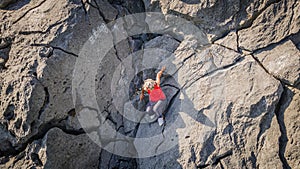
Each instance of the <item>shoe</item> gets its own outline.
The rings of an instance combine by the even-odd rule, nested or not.
[[[150,119],[152,120],[157,116],[154,114],[152,115],[150,115]]]
[[[159,119],[158,117],[158,122],[159,126],[162,126],[164,123],[164,121],[162,117],[160,117]]]

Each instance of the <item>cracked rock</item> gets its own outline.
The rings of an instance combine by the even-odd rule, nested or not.
[[[300,13],[296,11],[300,8],[300,2],[296,0],[283,0],[276,3],[274,3],[269,6],[254,20],[252,25],[248,28],[238,31],[239,37],[239,41],[240,47],[247,50],[254,51],[258,49],[266,47],[270,44],[279,42],[288,36],[294,34],[298,32],[300,28]]]
[[[257,162],[251,159],[251,150],[254,154],[259,154],[259,149],[255,148],[266,138],[265,133],[271,124],[272,119],[275,118],[274,113],[275,108],[282,90],[280,83],[266,73],[251,57],[247,56],[244,60],[223,70],[220,70],[208,76],[201,78],[185,89],[186,96],[188,100],[192,100],[191,104],[185,103],[191,107],[185,111],[192,118],[182,117],[187,128],[183,129],[178,129],[179,141],[180,147],[179,152],[185,152],[182,154],[189,154],[192,146],[197,148],[194,149],[196,155],[195,164],[201,164],[212,163],[214,156],[221,154],[228,151],[228,149],[233,149],[233,155],[222,162],[227,166],[239,166],[238,168],[255,166],[259,165],[261,167],[270,165],[265,161]],[[184,155],[180,157],[183,165],[190,165],[189,155],[185,156]],[[243,157],[240,156],[241,152],[246,152]],[[261,80],[269,81],[266,83],[260,83]],[[275,150],[274,156],[279,160]],[[233,81],[230,79],[241,79],[238,81]],[[209,120],[215,125],[210,126]],[[186,139],[186,133],[190,136]],[[243,160],[246,163],[238,163]],[[240,159],[238,162],[236,159]],[[244,125],[246,123],[249,125]]]
[[[297,168],[299,163],[300,163],[299,152],[299,140],[300,134],[299,123],[300,115],[299,117],[300,107],[300,93],[299,89],[289,88],[285,89],[287,90],[285,97],[284,95],[284,100],[287,101],[287,104],[283,105],[279,113],[281,114],[280,118],[282,118],[283,131],[282,135],[282,148],[280,150],[283,156],[286,160],[286,164],[287,164],[292,168]],[[283,137],[285,135],[287,137]]]
[[[293,43],[293,42],[289,40],[272,48],[261,50],[255,53],[254,55],[271,74],[289,84],[295,86],[300,83],[300,53],[299,51]]]
[[[0,0],[0,110],[0,168],[20,169],[25,168],[170,168],[296,168],[300,165],[299,160],[299,41],[299,0],[249,0],[245,1],[233,0],[87,0],[24,0],[20,1]],[[165,126],[160,127],[155,120],[149,121],[149,117],[143,116],[147,97],[141,103],[138,96],[143,79],[154,78],[157,72],[162,66],[168,67],[162,78],[162,88],[167,96],[169,104],[167,109]],[[92,97],[96,96],[95,101],[101,112],[96,112],[94,107],[89,105],[91,95],[77,92],[82,91],[80,86],[74,86],[73,79],[78,72],[73,72],[77,65],[91,61],[89,54],[81,58],[82,46],[87,42],[99,45],[111,45],[124,35],[133,35],[112,47],[100,64],[79,70],[85,75],[91,70],[95,70],[95,79],[86,79],[86,75],[80,79],[83,84],[90,81],[95,87]],[[129,14],[145,12],[162,12],[164,15],[144,14],[124,20],[117,25],[107,23]],[[100,30],[105,31],[112,28],[100,42],[95,42]],[[137,158],[117,156],[114,152],[125,152]],[[106,128],[98,128],[100,124],[108,124],[117,134]],[[99,47],[94,46],[88,52],[94,53]],[[125,135],[119,141],[113,139],[120,135]],[[78,117],[89,117],[80,123]],[[101,141],[101,148],[92,141]],[[83,131],[84,125],[88,125],[87,131]],[[138,29],[142,34],[135,34]],[[172,18],[169,14],[178,16]]]
[[[231,32],[226,36],[225,37],[214,42],[215,44],[219,44],[230,49],[235,50],[233,51],[238,51],[238,47],[237,36],[236,32],[232,32],[234,31]]]
[[[53,168],[92,168],[98,168],[98,155],[100,154],[101,150],[95,143],[91,141],[89,137],[85,134],[77,135],[66,134],[61,130],[57,128],[52,128],[54,129],[49,130],[43,138],[39,140],[36,140],[30,144],[22,154],[24,156],[17,156],[11,159],[11,163],[10,168],[21,168],[25,166],[30,167]]]
[[[229,29],[234,26],[234,20],[233,18],[235,14],[239,9],[239,1],[235,0],[223,1],[213,1],[207,0],[203,1],[183,0],[166,1],[164,0],[154,0],[149,2],[148,0],[144,0],[146,11],[159,11],[165,14],[172,14],[181,16],[193,22],[194,24],[203,29],[207,32],[208,39],[212,41],[221,36]]]

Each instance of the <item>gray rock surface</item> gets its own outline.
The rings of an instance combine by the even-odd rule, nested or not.
[[[297,86],[297,85],[300,81],[299,77],[300,71],[300,53],[292,41],[287,41],[282,44],[278,45],[268,50],[259,51],[253,55],[258,58],[258,59],[271,74],[291,85]]]
[[[268,0],[264,1],[252,0],[243,1],[233,0],[220,1],[212,0],[114,0],[76,0],[18,1],[0,0],[0,168],[189,168],[296,168],[300,165],[299,150],[299,101],[300,57],[299,53],[300,37],[300,2],[296,0]],[[112,32],[108,32],[106,37],[100,41],[99,46],[116,43],[97,67],[96,76],[93,82],[100,112],[83,106],[82,99],[87,96],[76,94],[73,84],[75,66],[81,62],[89,62],[92,56],[80,57],[85,42],[94,42],[100,34],[96,31],[105,31],[105,23]],[[161,127],[144,112],[148,97],[143,101],[139,101],[139,90],[145,78],[155,78],[156,73],[164,64],[167,68],[162,78],[162,89],[167,94],[168,104],[165,119],[166,125]],[[128,139],[116,141],[101,137],[100,144],[94,142],[98,133],[110,135],[109,131],[103,130],[97,125],[85,129],[79,118],[89,116],[89,124],[108,124]],[[118,23],[108,23],[129,14],[154,11],[164,13],[156,18],[150,14],[128,19]],[[131,36],[117,43],[120,37],[132,34],[131,30],[159,31],[155,33],[144,33]],[[173,23],[170,14],[186,19],[189,23],[179,22]],[[113,153],[119,151],[130,153],[139,158],[124,157]],[[97,47],[93,47],[94,53],[99,52]],[[107,151],[108,147],[113,147],[114,151]],[[160,26],[166,26],[161,30],[156,29]],[[84,67],[81,72],[90,70]],[[142,142],[137,138],[145,138]]]
[[[299,137],[299,128],[297,127],[299,124],[299,89],[292,88],[290,87],[285,87],[280,102],[280,106],[278,106],[277,111],[277,118],[280,128],[281,134],[279,140],[279,144],[281,145],[279,149],[279,154],[283,162],[282,164],[282,168],[286,168],[290,167],[293,168],[297,168],[299,163],[299,161],[297,157],[299,155],[299,151],[296,149],[299,149],[299,142],[297,141]]]
[[[238,51],[238,37],[236,32],[233,31],[231,32],[226,36],[225,37],[220,39],[216,41],[215,40],[215,44],[218,44],[233,50]]]
[[[99,154],[101,153],[101,149],[93,142],[90,139],[86,134],[77,135],[67,134],[61,130],[57,128],[53,128],[47,132],[47,133],[42,139],[36,140],[33,142],[21,153],[23,157],[12,158],[6,165],[7,168],[21,168],[25,167],[50,168],[97,168],[99,161]]]
[[[188,109],[188,114],[195,119],[184,117],[183,119],[187,129],[182,129],[182,133],[178,128],[179,141],[182,146],[178,149],[181,154],[180,161],[184,168],[188,168],[192,164],[195,166],[215,163],[216,158],[232,151],[232,155],[222,160],[223,165],[230,166],[235,166],[238,168],[255,166],[258,165],[266,168],[273,164],[261,160],[254,161],[251,159],[253,155],[257,157],[260,156],[260,152],[259,147],[263,146],[260,140],[265,140],[268,127],[271,123],[272,119],[275,118],[274,114],[275,108],[282,90],[281,86],[276,80],[271,77],[256,63],[252,60],[249,55],[243,60],[228,68],[218,70],[210,75],[203,77],[186,87],[185,91],[187,99],[193,100],[193,105],[195,110]],[[272,162],[275,166],[280,161],[276,151],[273,152],[267,151],[272,157]],[[194,161],[190,162],[190,155],[184,156],[190,153],[192,148],[196,156]],[[203,118],[205,117],[214,123],[215,127],[211,128]],[[254,121],[258,122],[260,127],[250,125]],[[242,158],[240,150],[247,152]],[[268,83],[260,83],[261,79],[269,81]],[[238,82],[232,81],[231,79],[242,79]],[[204,141],[199,141],[199,136],[204,138]],[[262,92],[256,91],[261,89],[267,93]],[[203,112],[202,119],[198,116]],[[186,126],[190,123],[194,124],[191,126]],[[263,131],[261,126],[266,126]],[[269,97],[272,100],[264,100]],[[186,140],[186,135],[190,136]],[[266,156],[262,152],[261,156]],[[244,164],[239,162],[244,160]],[[249,125],[244,126],[245,122]],[[248,133],[244,136],[243,132]],[[235,55],[226,55],[233,57]],[[218,86],[213,88],[209,86]],[[278,131],[277,139],[280,133]],[[206,141],[205,137],[209,137]],[[231,94],[232,91],[236,94]],[[258,95],[259,92],[263,95]],[[269,118],[269,121],[264,120]],[[248,144],[244,145],[245,141]],[[177,72],[180,73],[181,69]],[[236,159],[240,159],[238,162]]]
[[[201,1],[177,0],[171,1],[157,0],[153,0],[149,1],[145,0],[144,1],[146,7],[146,11],[151,11],[162,12],[165,14],[172,14],[179,15],[186,18],[205,30],[207,34],[209,39],[213,40],[220,36],[230,29],[234,28],[234,16],[239,10],[239,1],[234,0],[230,0],[225,2],[221,1]]]
[[[297,168],[299,163],[298,157],[299,155],[299,127],[296,126],[299,126],[299,113],[300,109],[299,108],[300,102],[299,97],[300,99],[300,94],[299,90],[289,88],[288,91],[287,97],[293,96],[292,97],[292,99],[286,110],[285,110],[283,119],[284,119],[283,123],[285,126],[286,133],[286,137],[289,139],[283,141],[287,141],[286,144],[286,150],[283,155],[286,159],[291,168]]]
[[[299,11],[300,5],[299,1],[295,0],[289,1],[291,0],[283,0],[270,5],[255,19],[250,27],[242,30],[238,32],[239,36],[239,43],[241,48],[252,51],[262,48],[266,47],[271,44],[279,42],[288,36],[299,32],[300,19],[300,15]]]

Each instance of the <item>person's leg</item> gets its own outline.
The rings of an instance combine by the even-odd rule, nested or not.
[[[154,103],[150,102],[148,102],[148,104],[146,106],[146,111],[148,115],[152,115],[156,112],[153,111],[153,107]]]
[[[167,104],[167,100],[165,99],[166,100],[161,100],[156,103],[153,107],[153,111],[158,115],[158,122],[159,126],[162,126],[164,123],[164,117],[163,117],[165,109],[166,109]]]
[[[167,104],[167,100],[166,99],[164,100],[160,100],[153,106],[153,110],[157,115],[159,117],[163,117],[164,114],[163,114],[166,108]]]

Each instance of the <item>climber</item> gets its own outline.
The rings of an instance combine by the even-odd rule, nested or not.
[[[149,102],[146,107],[146,111],[150,116],[151,119],[154,119],[157,115],[158,119],[158,123],[160,127],[161,126],[164,124],[164,112],[166,108],[167,104],[167,100],[165,95],[160,86],[160,79],[163,73],[166,68],[164,67],[157,73],[156,77],[156,81],[155,81],[151,79],[147,79],[145,80],[143,85],[142,90],[140,97],[140,100],[143,100],[145,90],[149,95]]]

